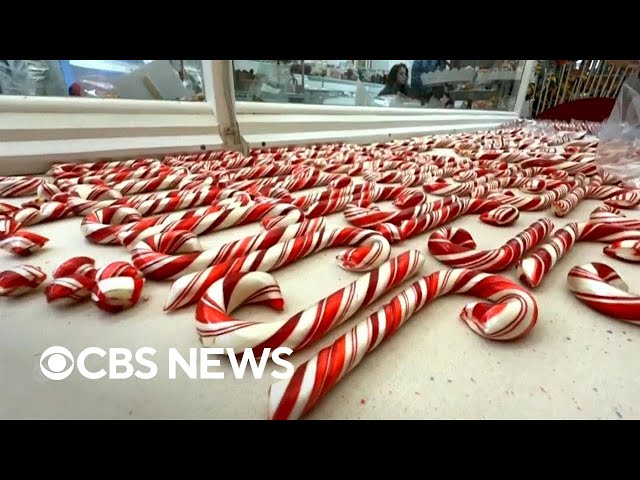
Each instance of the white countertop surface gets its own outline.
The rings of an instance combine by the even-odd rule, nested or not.
[[[457,317],[463,305],[474,299],[448,295],[427,306],[367,357],[331,391],[306,418],[321,419],[640,419],[640,377],[633,366],[640,360],[640,329],[636,326],[602,316],[577,301],[566,288],[566,275],[573,266],[596,260],[613,266],[634,292],[640,292],[639,267],[604,256],[601,243],[577,244],[533,292],[539,304],[539,322],[528,338],[512,343],[491,342],[476,335]],[[226,358],[215,370],[225,372],[225,380],[193,380],[179,372],[176,379],[168,379],[167,350],[174,346],[186,356],[189,348],[201,346],[194,325],[194,306],[167,315],[162,309],[170,284],[147,281],[142,300],[132,309],[116,315],[106,314],[88,302],[72,307],[57,307],[46,303],[43,284],[35,293],[17,299],[0,298],[0,387],[4,393],[0,406],[0,418],[123,419],[267,419],[268,386],[276,380],[267,374],[259,381],[248,375],[237,381]],[[76,371],[64,381],[45,380],[39,369],[40,354],[51,345],[62,345],[75,354],[87,347],[155,347],[159,372],[153,380],[87,380]],[[235,312],[238,318],[258,317],[266,321],[293,315],[358,278],[360,274],[345,271],[336,264],[335,255],[343,249],[329,249],[273,273],[286,300],[283,313],[260,307],[246,307]],[[42,251],[23,259],[0,250],[2,269],[28,263],[42,267],[49,276],[62,261],[77,255],[93,256],[100,266],[114,260],[131,261],[124,247],[91,245],[80,233],[78,217],[26,228],[51,239]],[[548,216],[557,228],[570,221],[585,220],[600,201],[586,201],[562,220],[550,212],[521,212],[520,219],[511,227],[493,227],[483,224],[476,215],[459,218],[450,224],[468,229],[480,248],[496,248],[539,218]],[[419,276],[415,276],[352,318],[320,343],[294,354],[290,359],[296,366],[380,307]],[[393,256],[409,249],[418,249],[427,257],[421,274],[448,268],[431,257],[425,248],[429,232],[392,247]],[[259,223],[203,236],[203,245],[214,245],[261,232]],[[328,226],[347,226],[342,213],[327,216]],[[515,269],[502,273],[517,282]],[[2,199],[8,203],[20,204],[28,199]],[[640,218],[638,211],[626,212],[629,217]],[[389,202],[380,202],[380,208],[393,208]]]

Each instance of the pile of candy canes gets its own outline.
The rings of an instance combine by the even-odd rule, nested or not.
[[[90,257],[72,257],[57,267],[48,283],[45,271],[31,262],[0,272],[0,296],[19,296],[31,293],[47,282],[44,291],[47,302],[73,303],[90,300],[100,309],[115,314],[136,306],[146,281],[171,281],[164,311],[195,306],[195,328],[203,344],[236,349],[252,349],[257,358],[269,349],[286,346],[296,352],[317,343],[326,334],[387,293],[412,280],[393,299],[296,369],[292,377],[272,385],[269,391],[269,418],[288,419],[304,417],[363,358],[429,303],[446,294],[474,295],[483,301],[465,306],[459,316],[476,334],[491,340],[517,340],[528,334],[537,323],[538,305],[529,289],[537,287],[577,241],[603,242],[603,254],[629,262],[640,261],[640,220],[625,218],[620,209],[634,209],[640,202],[640,191],[627,188],[616,178],[602,172],[594,162],[599,124],[583,122],[545,122],[519,121],[494,131],[433,136],[369,145],[336,144],[252,150],[247,157],[237,152],[219,151],[152,159],[75,164],[55,164],[44,177],[0,177],[0,198],[36,197],[18,206],[0,202],[0,248],[14,255],[30,257],[46,246],[49,239],[28,230],[32,225],[80,216],[80,232],[89,242],[128,249],[132,261],[99,265]],[[272,272],[329,248],[341,248],[336,260],[340,267],[363,274],[357,280],[287,319],[267,323],[239,320],[232,314],[243,305],[258,304],[282,311],[285,302]],[[568,289],[589,308],[621,320],[640,323],[640,296],[629,293],[626,284],[611,267],[598,262],[574,267],[568,275]],[[513,238],[491,250],[478,250],[469,231],[449,225],[462,215],[478,215],[481,221],[492,226],[513,225],[522,211],[551,212],[554,217],[563,218],[586,198],[603,201],[583,222],[570,222],[556,229],[549,218],[541,217]],[[430,231],[425,250],[447,268],[413,280],[425,261],[424,253],[412,249],[391,257],[391,245]],[[256,222],[262,224],[263,233],[204,250],[199,236]],[[325,216],[341,212],[349,227],[329,228]],[[516,267],[521,286],[498,273]],[[390,200],[395,208],[382,210],[375,203]],[[441,198],[429,202],[429,194]]]

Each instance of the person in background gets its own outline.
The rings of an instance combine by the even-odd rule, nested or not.
[[[440,86],[430,87],[423,85],[421,77],[422,74],[445,69],[448,65],[447,60],[414,60],[411,73],[411,87],[421,101],[422,105],[428,103],[431,97],[435,95],[437,98],[441,98],[444,94],[444,87]]]
[[[408,67],[404,64],[395,64],[390,70],[384,88],[379,92],[378,96],[395,95],[399,93],[411,97],[408,85]]]

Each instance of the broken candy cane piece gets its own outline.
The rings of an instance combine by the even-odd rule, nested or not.
[[[53,274],[54,279],[73,276],[75,275],[93,278],[96,272],[95,264],[95,260],[89,257],[81,256],[73,257],[60,264]]]
[[[4,271],[0,272],[0,296],[11,296],[15,297],[23,295],[32,291],[42,284],[47,277],[46,273],[39,267],[35,267],[30,265],[21,265]]]
[[[121,276],[103,279],[97,282],[91,294],[91,299],[97,307],[104,311],[111,313],[118,313],[136,305],[140,298],[145,281],[140,277]]]
[[[626,240],[617,241],[604,247],[603,252],[610,257],[629,262],[640,262],[640,240],[634,239]]]
[[[90,297],[94,288],[96,283],[94,279],[84,275],[76,274],[72,274],[64,277],[55,277],[53,281],[46,286],[45,293],[48,303],[54,302],[67,305],[77,303]]]
[[[143,277],[142,272],[129,263],[121,261],[115,261],[97,270],[95,274],[95,278],[98,282],[105,279],[116,277],[129,277],[134,278]]]
[[[28,231],[19,230],[0,240],[0,248],[15,255],[22,256],[28,256],[40,250],[49,240],[48,238]]]

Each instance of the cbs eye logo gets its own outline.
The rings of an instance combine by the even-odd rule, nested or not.
[[[40,368],[43,374],[50,380],[62,380],[66,378],[72,373],[74,366],[74,358],[69,350],[60,346],[53,346],[46,349],[42,354],[40,358]]]

